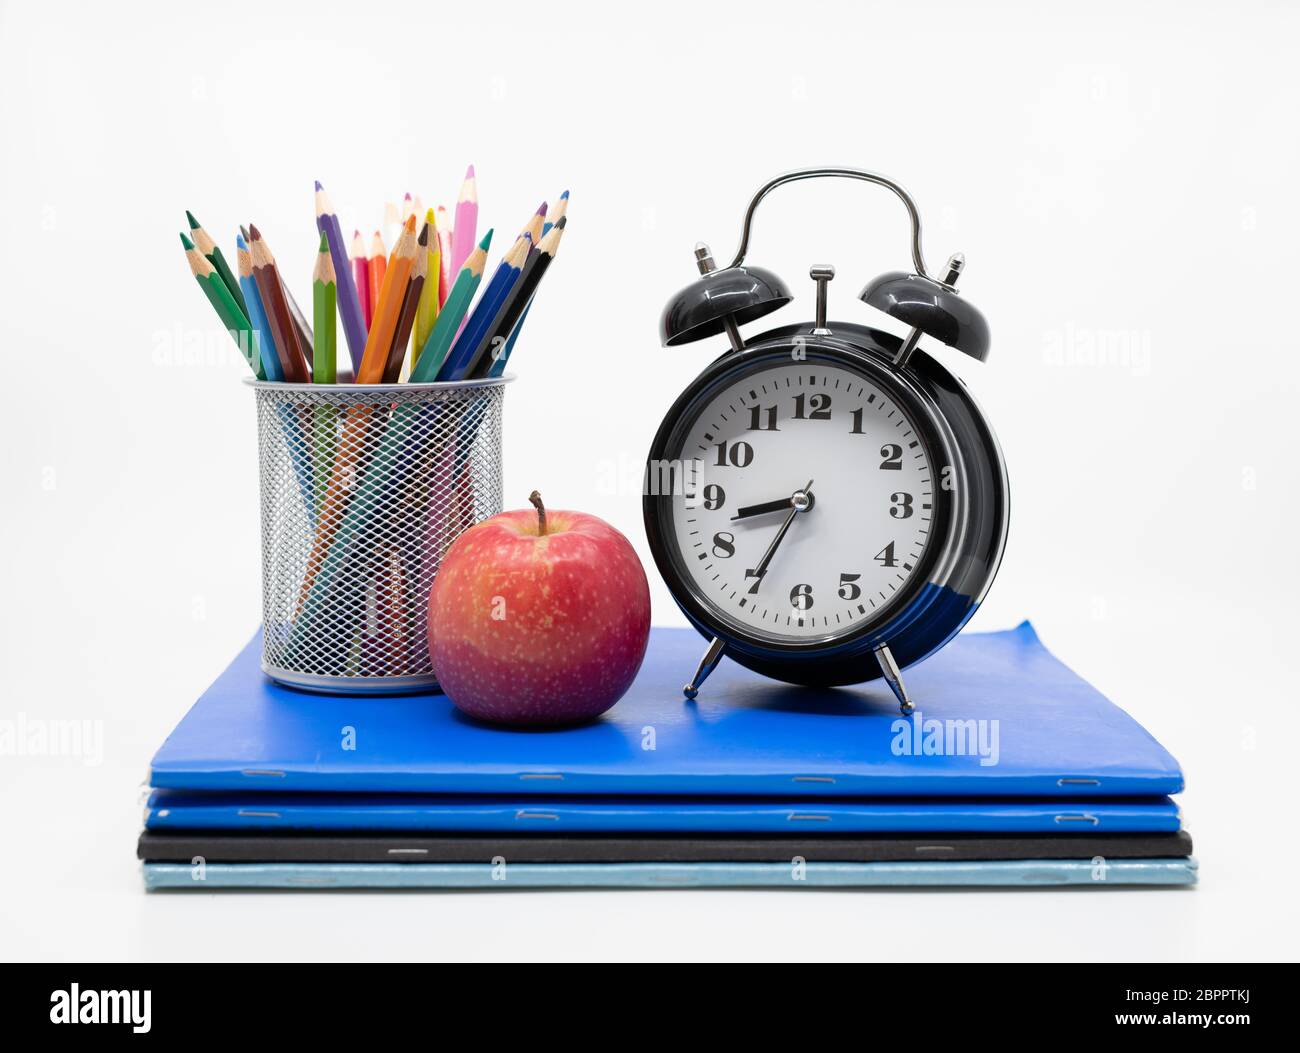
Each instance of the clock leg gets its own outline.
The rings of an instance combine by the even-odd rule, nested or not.
[[[907,693],[900,670],[887,645],[882,643],[874,648],[874,654],[878,661],[884,677],[899,702],[901,712],[905,715],[909,715],[914,711],[914,706]]]
[[[715,668],[723,655],[724,647],[723,641],[719,638],[714,638],[710,643],[697,668],[691,681],[684,686],[683,692],[686,699],[693,700],[697,697],[699,688]]]

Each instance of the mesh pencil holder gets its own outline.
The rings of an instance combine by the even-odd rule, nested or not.
[[[294,687],[341,694],[388,694],[437,688],[426,637],[429,592],[443,554],[464,529],[502,509],[502,427],[504,386],[512,376],[464,382],[388,385],[313,385],[254,382],[258,423],[262,543],[263,669],[273,679]]]

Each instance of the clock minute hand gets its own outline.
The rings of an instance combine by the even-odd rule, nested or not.
[[[790,511],[769,546],[759,564],[750,574],[761,582],[771,561],[788,530],[797,515],[811,507],[811,503],[813,480],[809,480],[808,484],[789,499]]]

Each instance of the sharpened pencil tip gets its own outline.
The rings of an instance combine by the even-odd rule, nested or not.
[[[479,243],[479,248],[485,251],[489,249],[493,234],[493,229],[489,229]]]
[[[544,217],[548,210],[548,203],[543,201],[534,214]]]
[[[476,178],[475,168],[473,164],[469,164],[466,169],[465,178],[467,180]]]
[[[560,196],[561,200],[567,201],[569,198],[570,192],[566,189]]]
[[[247,243],[241,233],[236,235],[236,244],[238,249],[242,251],[247,251],[248,249]]]
[[[256,225],[250,223],[249,230],[250,241],[256,241],[261,240],[261,235]]]
[[[191,230],[199,229],[201,225],[192,212],[186,209],[186,216]]]
[[[415,233],[416,227],[416,218],[414,214],[409,215],[403,224],[404,229],[408,232]]]
[[[314,190],[318,191],[324,190],[322,184],[318,179],[314,183]]]
[[[194,244],[186,234],[182,232],[180,236],[182,244],[185,250],[188,251],[194,248]]]
[[[329,251],[328,237],[326,231],[322,230],[320,234],[319,245],[319,252],[324,253]]]

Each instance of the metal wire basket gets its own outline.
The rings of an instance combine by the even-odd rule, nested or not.
[[[463,382],[389,385],[312,385],[254,382],[258,422],[262,542],[263,670],[274,679],[291,686],[332,693],[385,694],[436,688],[426,635],[429,591],[443,555],[462,530],[502,510],[502,417],[506,377]]]

